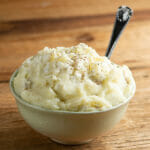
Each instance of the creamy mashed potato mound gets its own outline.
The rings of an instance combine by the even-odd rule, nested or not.
[[[106,110],[122,103],[126,101],[134,95],[135,89],[135,82],[130,71],[126,65],[120,66],[111,62],[111,61],[104,56],[99,56],[94,49],[85,44],[82,43],[78,45],[71,47],[62,47],[50,48],[46,47],[42,50],[37,53],[37,55],[30,57],[24,61],[19,70],[17,75],[14,79],[14,87],[17,94],[24,100],[32,104],[36,105],[53,110],[77,111],[81,111],[85,112]]]

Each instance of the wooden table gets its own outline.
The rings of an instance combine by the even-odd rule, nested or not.
[[[108,44],[112,29],[116,10],[118,6],[122,5],[122,0],[49,0],[45,1],[41,0],[10,0],[12,1],[1,0],[0,3],[0,150],[71,150],[117,150],[149,150],[150,148],[150,0],[138,0],[134,1],[130,0],[126,0],[124,4],[129,6],[134,9],[134,15],[127,27],[115,49],[115,50],[111,59],[116,63],[128,65],[132,71],[136,81],[137,87],[136,94],[130,103],[126,114],[119,124],[118,124],[109,132],[102,136],[98,137],[90,143],[88,144],[77,146],[65,146],[52,142],[49,139],[34,131],[26,124],[18,112],[18,110],[13,97],[9,89],[9,79],[13,71],[20,66],[23,61],[29,56],[34,54],[45,46],[53,47],[60,46],[70,46],[82,42],[84,42],[96,49],[100,55],[104,55],[106,49]]]

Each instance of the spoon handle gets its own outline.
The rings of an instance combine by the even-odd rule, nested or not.
[[[128,8],[130,7],[124,6],[120,6],[118,9],[116,16],[116,18],[113,31],[112,34],[109,45],[107,49],[107,51],[105,55],[106,57],[110,58],[111,55],[114,48],[115,47],[118,40],[123,30],[129,21],[131,16],[132,16],[133,12],[132,9]]]

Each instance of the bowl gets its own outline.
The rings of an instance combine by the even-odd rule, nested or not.
[[[101,135],[105,132],[108,131],[114,127],[114,125],[118,123],[121,119],[125,113],[126,110],[129,102],[132,96],[125,102],[110,109],[104,111],[90,112],[77,112],[61,111],[57,111],[51,110],[34,105],[27,102],[22,99],[15,91],[13,84],[14,78],[17,74],[19,70],[16,70],[11,77],[10,82],[10,89],[16,100],[17,105],[20,112],[25,121],[35,130],[44,135],[47,136],[54,141],[59,143],[72,145],[86,143],[90,141],[94,138]]]

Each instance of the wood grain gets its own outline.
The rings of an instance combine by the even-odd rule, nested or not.
[[[111,131],[102,136],[98,137],[88,144],[77,146],[66,146],[54,143],[44,136],[32,130],[24,121],[18,112],[18,110],[13,97],[9,89],[9,79],[14,70],[18,68],[25,59],[31,55],[34,55],[39,50],[46,46],[52,47],[61,46],[69,46],[84,42],[96,49],[100,55],[104,55],[111,34],[116,8],[123,3],[121,0],[91,0],[78,0],[74,1],[64,0],[49,0],[45,1],[39,0],[14,0],[10,1],[4,0],[0,0],[0,150],[34,150],[32,149],[41,150],[117,150],[150,150],[150,60],[150,1],[146,0],[135,0],[137,1],[126,0],[123,4],[131,6],[134,10],[134,15],[122,36],[114,51],[111,60],[117,63],[128,65],[132,71],[136,81],[137,87],[136,93],[129,105],[128,110],[124,118]]]
[[[120,5],[127,5],[131,7],[135,10],[145,10],[150,9],[150,1],[148,0],[138,0],[134,1],[128,0],[124,1],[118,0],[79,0],[72,1],[68,0],[45,0],[47,1],[39,0],[25,0],[27,1],[21,0],[12,0],[8,2],[7,0],[1,0],[0,3],[0,20],[4,21],[13,20],[20,20],[46,18],[62,18],[80,16],[90,16],[102,14],[113,14]]]

